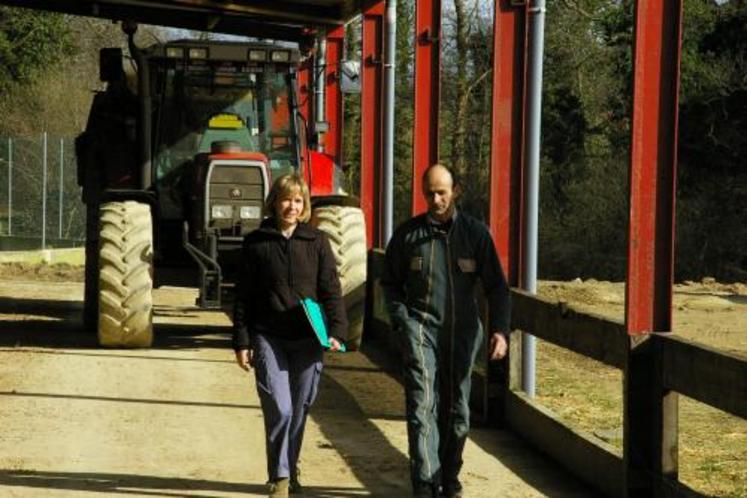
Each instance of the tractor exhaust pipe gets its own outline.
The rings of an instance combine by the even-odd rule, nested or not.
[[[324,143],[322,135],[326,131],[321,123],[324,123],[326,115],[325,110],[325,94],[326,72],[326,38],[321,34],[317,39],[317,52],[314,61],[315,70],[314,97],[314,130],[316,137],[316,148],[318,152],[324,152]]]
[[[130,21],[123,21],[122,28],[128,37],[128,46],[131,54],[136,62],[138,77],[138,93],[140,105],[140,112],[139,141],[141,145],[141,176],[140,181],[142,190],[148,190],[152,184],[152,172],[151,143],[152,131],[151,127],[152,107],[150,88],[149,67],[141,51],[134,42],[134,36],[137,30],[137,24]]]

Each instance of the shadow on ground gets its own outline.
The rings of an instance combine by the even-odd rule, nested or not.
[[[0,347],[81,348],[98,348],[96,333],[85,331],[82,320],[83,304],[79,300],[52,300],[0,297]],[[230,348],[230,326],[212,325],[199,325],[172,323],[155,323],[154,328],[154,340],[153,349],[214,348]],[[171,310],[162,310],[156,305],[154,316],[168,319],[189,317],[194,313],[191,309],[181,313]]]
[[[173,497],[215,498],[217,493],[253,494],[262,496],[267,493],[267,487],[264,483],[250,484],[195,479],[171,478],[129,474],[62,472],[50,472],[26,470],[0,470],[0,486],[9,486],[31,488],[46,490],[52,489],[101,493],[107,495],[145,495]],[[308,487],[305,492],[306,496],[322,498],[344,498],[359,495],[361,490],[333,487]]]

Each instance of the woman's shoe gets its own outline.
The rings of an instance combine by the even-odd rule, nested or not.
[[[269,498],[288,498],[289,490],[289,478],[280,478],[270,483],[270,491]]]

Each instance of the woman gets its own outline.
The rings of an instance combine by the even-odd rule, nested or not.
[[[240,271],[236,289],[233,344],[238,365],[246,371],[254,367],[257,386],[264,418],[270,490],[270,497],[287,497],[288,493],[301,492],[297,477],[297,466],[307,413],[315,398],[322,367],[323,349],[310,329],[299,301],[307,296],[319,302],[325,313],[332,351],[338,350],[348,328],[333,254],[325,234],[308,224],[311,210],[308,187],[299,176],[292,174],[280,177],[274,184],[265,203],[266,218],[259,228],[245,236]]]

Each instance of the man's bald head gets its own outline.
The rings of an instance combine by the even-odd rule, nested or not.
[[[448,180],[453,188],[455,184],[454,180],[454,176],[452,172],[444,164],[437,163],[428,167],[424,172],[421,179],[422,185],[425,189],[426,182],[430,180],[433,176],[433,179],[441,179],[445,180],[448,178]],[[444,178],[444,174],[447,177],[447,178]]]
[[[422,178],[422,184],[423,194],[427,202],[429,214],[438,221],[446,221],[451,218],[454,212],[454,202],[456,198],[456,188],[453,174],[447,167],[441,164],[434,164],[426,169]]]

